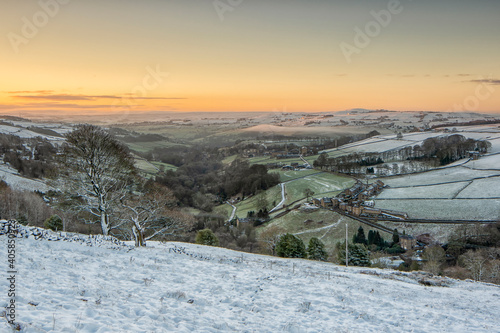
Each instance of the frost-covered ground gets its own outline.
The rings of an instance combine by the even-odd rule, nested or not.
[[[20,175],[16,170],[5,164],[0,164],[0,179],[6,182],[10,186],[18,190],[35,191],[46,192],[50,188],[47,184],[40,180],[30,179],[24,177]]]
[[[479,140],[488,140],[492,145],[490,152],[495,153],[500,152],[500,130],[498,125],[486,125],[482,126],[466,126],[455,128],[447,128],[447,133],[443,129],[435,131],[404,133],[399,140],[395,134],[385,135],[380,135],[363,140],[341,146],[336,148],[323,151],[328,153],[332,156],[336,156],[358,152],[369,152],[380,153],[404,148],[405,147],[412,147],[416,145],[421,145],[426,139],[434,137],[440,137],[458,134],[468,138]]]
[[[495,285],[431,277],[422,273],[404,273],[388,270],[340,267],[332,264],[301,260],[282,259],[184,243],[149,243],[154,246],[140,249],[104,242],[90,242],[95,246],[89,246],[75,242],[39,240],[30,237],[17,240],[16,315],[23,332],[309,332],[498,332],[500,321],[498,314],[500,288]],[[5,277],[0,280],[2,306],[7,305],[6,261],[2,259],[0,267]],[[10,326],[0,317],[0,331],[7,332]],[[431,287],[421,284],[421,280],[444,285]],[[6,235],[0,237],[0,246],[6,251]]]
[[[375,199],[376,207],[407,212],[411,218],[462,219],[493,220],[500,218],[500,163],[500,155],[491,155],[482,157],[478,160],[465,163],[462,161],[458,162],[453,166],[417,174],[386,178],[382,180],[389,186]]]

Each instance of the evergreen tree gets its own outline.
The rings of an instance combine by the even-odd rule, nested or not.
[[[348,244],[348,252],[349,250],[348,256],[349,260],[348,261],[349,266],[361,266],[365,267],[370,266],[369,252],[363,244]],[[340,263],[344,265],[346,260],[345,257],[346,256],[345,252],[345,248],[343,243],[337,243],[336,247],[337,249],[337,257]]]
[[[370,245],[374,244],[375,232],[372,230],[371,229],[368,233],[368,245]]]
[[[47,229],[50,229],[54,231],[59,231],[63,229],[63,222],[61,218],[57,215],[53,215],[47,219],[44,223],[44,227]]]
[[[397,229],[394,229],[393,236],[392,235],[393,244],[398,244],[400,240],[399,238],[399,234]]]
[[[276,254],[281,257],[294,258],[306,258],[306,249],[303,241],[299,238],[289,233],[287,233],[281,237],[275,248]]]
[[[218,246],[219,244],[219,240],[212,230],[208,229],[199,230],[196,236],[195,241],[198,244],[213,246]]]
[[[353,243],[365,244],[366,246],[367,242],[365,235],[364,230],[361,225],[358,229],[358,230],[357,234],[353,236]]]
[[[318,238],[314,237],[312,238],[311,238],[309,242],[307,251],[308,253],[309,259],[322,261],[326,261],[328,257],[328,255],[324,249],[324,245]]]

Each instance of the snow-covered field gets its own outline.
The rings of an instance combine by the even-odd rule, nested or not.
[[[18,190],[34,191],[47,192],[50,188],[47,184],[40,180],[30,179],[21,176],[16,170],[5,164],[0,164],[0,179],[6,182],[10,186]]]
[[[375,200],[377,207],[407,212],[411,218],[463,219],[494,220],[500,218],[500,155],[482,156],[479,160],[472,160],[466,163],[460,161],[449,167],[416,174],[392,177],[383,179],[384,183],[389,186],[378,195]]]
[[[398,200],[375,200],[377,208],[407,212],[410,218],[427,219],[458,220],[495,220],[500,219],[500,199],[469,199],[465,200],[453,199],[402,199]]]
[[[479,140],[487,140],[491,142],[492,146],[490,152],[495,153],[500,152],[500,130],[498,125],[486,125],[482,126],[467,126],[455,128],[450,132],[452,128],[449,128],[447,133],[442,130],[427,132],[420,132],[404,133],[402,138],[398,140],[396,134],[384,135],[380,135],[370,138],[341,146],[336,148],[323,151],[331,154],[332,156],[336,156],[358,152],[369,152],[380,153],[403,148],[409,146],[421,145],[427,138],[447,136],[455,134],[463,135],[464,137]]]
[[[380,195],[377,196],[377,200],[384,199],[408,199],[412,198],[421,199],[452,199],[455,194],[456,194],[466,186],[470,183],[468,182],[458,182],[460,183],[455,183],[439,185],[422,186],[409,188],[388,188],[383,190]]]
[[[500,288],[494,285],[432,277],[423,273],[405,273],[388,270],[342,267],[331,264],[304,260],[282,259],[184,243],[149,243],[153,247],[135,248],[103,242],[89,246],[75,242],[39,240],[31,238],[17,238],[16,321],[21,324],[22,332],[307,332],[498,332],[500,321],[498,314]],[[7,264],[5,259],[0,262],[4,278],[0,279],[3,308],[7,305]],[[0,236],[0,245],[6,253],[7,236]],[[7,332],[10,326],[1,318],[0,331]],[[430,287],[422,284],[425,279],[426,283],[443,285]]]

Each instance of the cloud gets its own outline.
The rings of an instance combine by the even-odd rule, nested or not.
[[[17,94],[11,97],[22,99],[48,100],[53,101],[95,101],[101,99],[122,99],[145,100],[165,100],[186,99],[179,97],[139,97],[132,95],[128,94],[124,96],[116,95],[83,95],[61,94],[52,94],[52,91],[27,91],[23,92],[8,92],[11,94]],[[32,94],[25,94],[30,93]]]
[[[493,85],[500,85],[500,79],[475,79],[477,80],[472,80],[466,81],[464,82],[481,83]]]
[[[472,75],[470,74],[457,74],[457,76],[462,77],[467,77]]]
[[[49,94],[55,92],[52,90],[39,90],[35,91],[9,91],[6,93],[13,94],[23,94],[28,93],[33,94],[31,93],[40,94]]]

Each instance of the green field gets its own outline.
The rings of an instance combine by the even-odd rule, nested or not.
[[[237,209],[236,214],[238,217],[243,218],[247,216],[247,211],[253,211],[258,212],[258,206],[257,204],[258,200],[258,195],[255,195],[236,204]],[[278,185],[264,192],[268,203],[268,210],[273,209],[273,202],[279,203],[281,200],[281,187]]]
[[[165,171],[170,170],[174,171],[178,168],[174,166],[169,164],[154,161],[150,162],[137,156],[135,156],[135,164],[136,168],[150,175],[156,175],[163,167]]]
[[[173,170],[171,171],[176,171],[178,167],[174,166],[174,165],[161,162],[157,161],[151,161],[150,163],[152,164],[161,170],[163,167],[164,169],[164,171]]]
[[[250,164],[258,164],[279,163],[285,165],[289,165],[293,163],[297,163],[301,165],[305,163],[304,162],[303,160],[299,158],[283,159],[279,159],[273,158],[270,156],[260,156],[256,157],[250,158],[248,160]],[[304,158],[304,159],[312,165],[319,155],[315,155],[311,156],[308,156]]]
[[[286,182],[306,176],[307,176],[318,173],[320,171],[312,169],[306,169],[298,171],[290,171],[279,169],[272,169],[274,170],[269,170],[270,173],[279,173],[281,182]]]
[[[306,246],[312,237],[317,237],[323,242],[328,253],[333,252],[336,242],[345,242],[345,224],[348,223],[348,230],[349,240],[351,240],[353,235],[357,232],[359,226],[363,226],[366,236],[371,228],[359,222],[325,209],[319,209],[313,212],[303,212],[299,210],[295,210],[280,218],[275,219],[263,226],[257,228],[257,233],[259,234],[271,226],[278,226],[287,232],[294,234],[303,240]],[[385,240],[390,240],[392,236],[386,233],[380,233]],[[306,220],[311,220],[312,222],[305,224]]]
[[[223,164],[228,165],[230,164],[237,159],[238,155],[232,155],[230,156],[229,156],[223,159],[222,162]]]
[[[285,186],[286,188],[286,199],[285,204],[289,204],[295,201],[305,197],[304,191],[308,188],[315,192],[313,196],[334,196],[339,193],[344,189],[351,187],[355,182],[352,178],[324,172],[325,173],[316,174],[288,182]]]
[[[146,153],[154,149],[155,148],[163,148],[175,146],[180,146],[178,145],[180,144],[167,141],[153,141],[149,142],[131,142],[127,143],[127,146],[132,150],[141,153]]]

